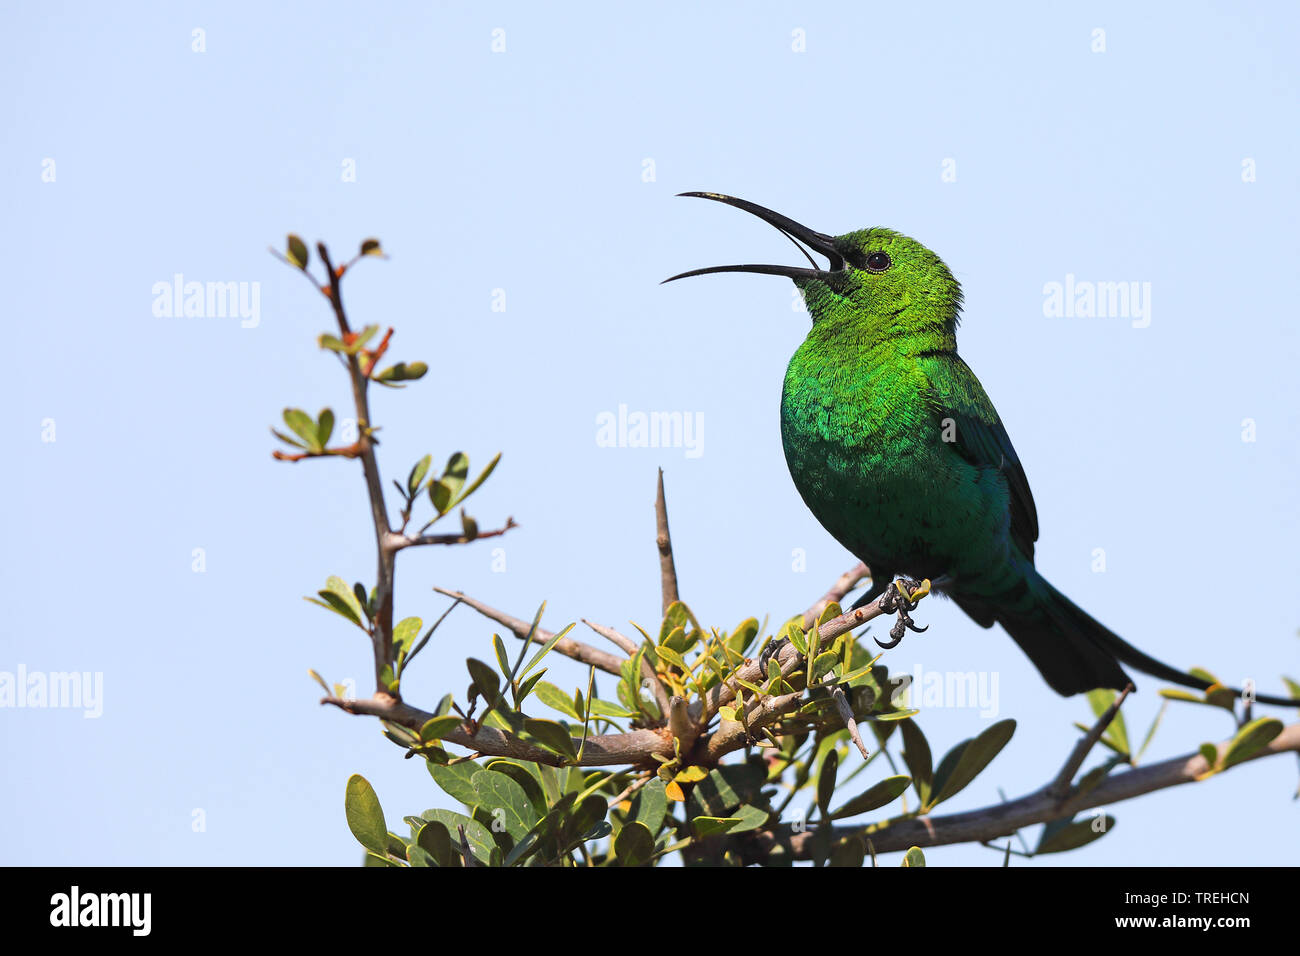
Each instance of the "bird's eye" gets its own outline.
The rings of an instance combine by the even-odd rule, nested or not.
[[[877,251],[869,254],[865,260],[865,264],[867,271],[876,272],[882,272],[887,270],[891,264],[891,260],[889,255],[882,251]]]

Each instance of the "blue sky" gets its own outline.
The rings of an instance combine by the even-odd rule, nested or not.
[[[432,619],[447,606],[431,586],[457,587],[523,617],[548,600],[546,622],[658,623],[658,578],[651,509],[656,466],[664,467],[683,596],[707,624],[800,611],[853,562],[805,510],[784,467],[776,416],[782,374],[808,323],[781,278],[724,275],[659,287],[662,277],[699,265],[796,259],[783,237],[739,211],[672,196],[685,189],[715,189],[761,202],[827,233],[885,224],[920,239],[947,260],[967,294],[959,345],[1006,420],[1038,501],[1040,570],[1090,612],[1157,658],[1278,689],[1282,672],[1300,677],[1296,472],[1300,436],[1295,273],[1299,211],[1295,8],[1280,4],[744,5],[313,4],[40,4],[13,8],[0,41],[2,234],[12,359],[0,383],[10,464],[0,477],[9,512],[1,568],[11,602],[0,636],[0,670],[102,673],[104,713],[16,708],[0,712],[0,862],[80,864],[354,864],[360,856],[342,815],[344,780],[359,771],[375,784],[390,819],[446,802],[417,761],[404,761],[373,722],[322,709],[305,669],[365,683],[368,654],[359,633],[301,600],[331,575],[372,580],[372,543],[359,468],[348,462],[273,463],[270,426],[285,406],[346,410],[346,381],[314,341],[331,317],[309,286],[266,252],[292,230],[343,255],[377,235],[392,259],[365,263],[344,287],[353,321],[396,326],[391,355],[433,367],[414,388],[375,395],[385,481],[423,454],[505,455],[473,506],[485,529],[513,515],[522,525],[502,541],[402,555],[397,613]],[[1206,782],[1115,806],[1116,831],[1085,850],[1032,865],[1294,863],[1296,761],[1274,757]],[[886,657],[891,669],[997,673],[999,714],[1020,720],[1012,744],[951,809],[970,809],[1040,787],[1066,757],[1088,705],[1052,694],[1001,630],[983,631],[942,600],[918,612],[931,627]],[[489,655],[492,626],[462,608],[443,627],[403,687],[417,704],[465,687],[464,657]],[[257,319],[156,317],[153,288],[179,273],[188,281],[258,283]],[[699,449],[601,447],[595,422],[618,409],[687,412],[703,423]],[[1045,285],[1068,280],[1149,288],[1149,319],[1045,315]],[[1164,759],[1232,734],[1226,714],[1174,704],[1148,757]],[[939,706],[919,719],[938,752],[987,725],[975,711]],[[1124,709],[1136,737],[1159,708],[1154,679]],[[988,849],[932,850],[936,864],[998,864]],[[574,685],[586,674],[561,665],[551,673]]]

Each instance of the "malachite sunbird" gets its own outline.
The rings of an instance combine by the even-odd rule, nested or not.
[[[1148,656],[1093,619],[1053,586],[1035,569],[1034,548],[1039,532],[1035,506],[1023,468],[998,413],[974,373],[957,353],[956,331],[963,301],[960,285],[942,260],[919,242],[886,228],[869,228],[834,236],[817,232],[760,205],[717,193],[693,192],[681,194],[726,203],[753,214],[829,261],[824,269],[800,246],[812,268],[754,264],[720,266],[691,270],[664,281],[711,273],[744,272],[792,278],[812,319],[812,327],[788,364],[781,400],[780,423],[786,462],[800,495],[824,529],[870,568],[873,586],[856,607],[884,592],[896,575],[935,580],[968,616],[985,628],[1000,622],[1055,691],[1065,696],[1099,688],[1122,689],[1131,682],[1120,662],[1150,675],[1201,690],[1211,684]],[[1260,702],[1294,706],[1288,699],[1255,695]]]

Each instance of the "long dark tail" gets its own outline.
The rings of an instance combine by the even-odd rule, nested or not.
[[[1098,688],[1122,689],[1132,681],[1119,664],[1124,663],[1143,673],[1189,688],[1204,690],[1212,684],[1146,655],[1095,620],[1050,584],[1027,561],[992,596],[973,595],[954,588],[950,595],[962,610],[985,628],[999,622],[1034,664],[1049,685],[1065,697]],[[1252,699],[1265,704],[1300,707],[1300,700],[1257,694]]]

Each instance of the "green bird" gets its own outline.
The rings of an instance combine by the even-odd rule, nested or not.
[[[956,331],[963,300],[959,284],[941,258],[917,241],[887,228],[867,228],[835,237],[817,232],[762,206],[722,194],[692,191],[681,195],[720,201],[752,213],[783,232],[805,254],[812,268],[750,264],[690,270],[665,281],[712,273],[743,272],[792,278],[812,318],[812,328],[789,362],[782,392],[780,422],[786,462],[799,493],[822,527],[870,568],[873,587],[854,607],[879,597],[897,576],[932,580],[974,621],[986,628],[1000,622],[1054,691],[1066,696],[1098,688],[1122,689],[1131,682],[1120,662],[1155,677],[1203,690],[1211,684],[1148,656],[1093,619],[1048,582],[1034,566],[1034,548],[1039,532],[1036,510],[1024,470],[999,415],[974,373],[957,353]],[[1295,701],[1256,695],[1256,701],[1293,706]],[[822,270],[800,242],[830,261]]]

